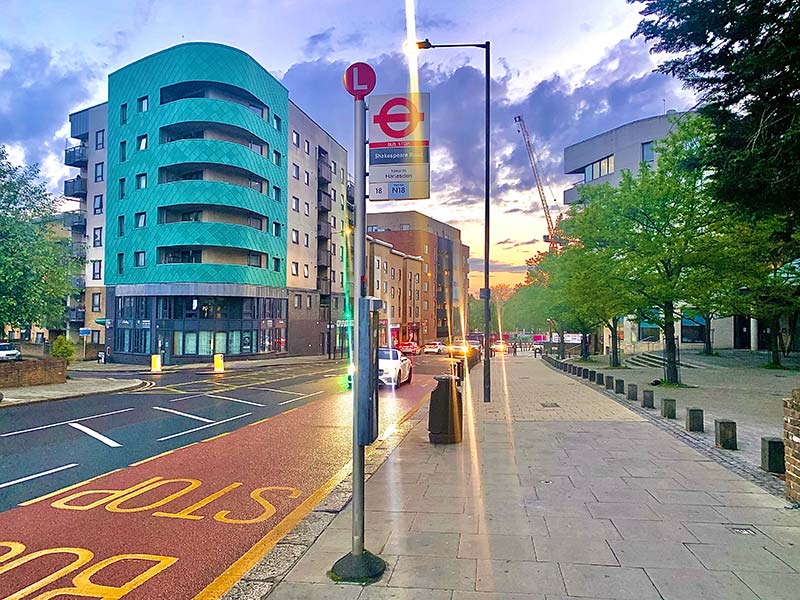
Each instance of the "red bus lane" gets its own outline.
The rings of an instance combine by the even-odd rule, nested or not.
[[[218,598],[350,472],[352,407],[349,392],[305,405],[208,440],[198,442],[29,502],[0,515],[0,599],[15,600],[63,597],[162,599]],[[435,383],[428,377],[418,377],[414,385],[381,393],[381,432],[413,412],[428,396]]]

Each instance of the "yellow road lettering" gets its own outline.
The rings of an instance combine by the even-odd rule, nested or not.
[[[75,557],[70,564],[65,565],[47,576],[6,597],[5,600],[20,600],[88,563],[93,559],[93,553],[89,550],[78,548],[65,547],[37,551],[17,558],[0,566],[0,576],[16,568],[42,557],[62,554]],[[14,545],[14,549],[18,549],[17,543],[10,542]]]
[[[200,481],[192,479],[164,479],[158,478],[159,480],[143,487],[139,487],[133,491],[122,497],[118,497],[107,503],[105,507],[108,512],[127,513],[141,512],[160,507],[188,493],[202,485]],[[120,505],[131,500],[136,497],[165,485],[175,483],[183,483],[188,484],[184,488],[165,497],[144,506],[131,508],[122,508]]]
[[[205,516],[192,514],[196,511],[206,506],[234,489],[240,487],[243,483],[235,482],[226,487],[208,496],[186,508],[178,512],[173,513],[165,512],[155,512],[152,516],[184,519],[191,520],[201,520]]]
[[[257,517],[249,519],[232,519],[227,517],[232,511],[221,511],[214,515],[214,520],[224,523],[235,524],[250,524],[262,522],[267,520],[275,514],[276,510],[274,506],[261,495],[268,491],[288,491],[288,498],[297,498],[302,494],[301,490],[291,487],[273,486],[254,489],[249,496],[258,503],[263,509],[262,514]]]
[[[161,479],[160,477],[155,477],[131,487],[123,490],[88,490],[76,493],[66,497],[57,500],[50,504],[52,507],[61,509],[83,511],[87,511],[124,496],[138,489]],[[88,504],[73,504],[74,501],[80,498],[97,495],[100,494],[100,498]]]

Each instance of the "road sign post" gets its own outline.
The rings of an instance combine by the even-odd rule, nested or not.
[[[361,386],[359,372],[370,372],[370,362],[362,357],[361,344],[369,344],[369,339],[363,340],[358,325],[354,329],[354,341],[356,361],[356,375],[353,379],[353,497],[352,545],[351,552],[336,561],[329,574],[336,581],[368,582],[377,581],[386,569],[386,562],[364,548],[364,447],[361,443],[359,428],[359,408],[362,396],[370,394],[370,386]],[[366,297],[366,130],[366,97],[375,88],[376,78],[374,70],[367,63],[354,63],[347,68],[344,75],[344,87],[354,98],[354,196],[355,206],[353,278],[358,284],[354,306],[354,323],[360,324],[363,310],[361,299]]]

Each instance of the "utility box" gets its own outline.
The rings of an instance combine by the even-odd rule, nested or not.
[[[456,386],[457,378],[452,375],[440,375],[433,378],[437,381],[437,387],[431,392],[428,429],[430,442],[447,444],[458,443],[462,442],[463,424],[463,408],[462,395]]]
[[[379,406],[377,381],[378,377],[378,350],[379,312],[382,307],[382,301],[374,297],[363,297],[358,299],[358,330],[357,385],[353,388],[358,395],[357,399],[358,415],[358,444],[365,446],[372,444],[378,438],[378,426]]]

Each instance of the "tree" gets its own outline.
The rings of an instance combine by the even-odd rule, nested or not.
[[[81,266],[72,255],[68,242],[55,238],[49,225],[53,219],[55,202],[39,178],[38,167],[34,165],[22,168],[10,164],[5,147],[0,146],[0,324],[17,327],[54,320],[63,321],[65,300],[74,290],[71,279]]]
[[[71,363],[75,353],[75,348],[74,343],[63,335],[59,335],[54,341],[50,353],[52,357],[65,359],[68,365]]]
[[[470,331],[478,331],[483,332],[484,328],[484,301],[469,294],[469,315],[468,326]],[[496,307],[490,303],[490,331],[497,331],[497,322]]]
[[[492,303],[496,307],[497,321],[497,327],[494,329],[501,334],[503,329],[507,330],[509,329],[508,325],[504,322],[503,313],[503,305],[511,298],[514,293],[514,288],[507,284],[497,284],[491,287],[491,297]]]
[[[654,171],[644,162],[637,177],[625,170],[616,189],[608,185],[580,187],[582,208],[561,225],[569,237],[580,240],[585,247],[616,263],[614,274],[617,284],[626,288],[637,315],[658,309],[656,320],[663,333],[666,365],[665,378],[668,383],[678,383],[677,342],[675,335],[675,322],[679,304],[688,298],[688,286],[696,272],[711,269],[725,261],[728,250],[723,243],[732,237],[726,233],[730,222],[721,206],[711,199],[709,179],[701,157],[712,135],[710,123],[701,117],[686,115],[671,134],[657,145],[658,170]]]

